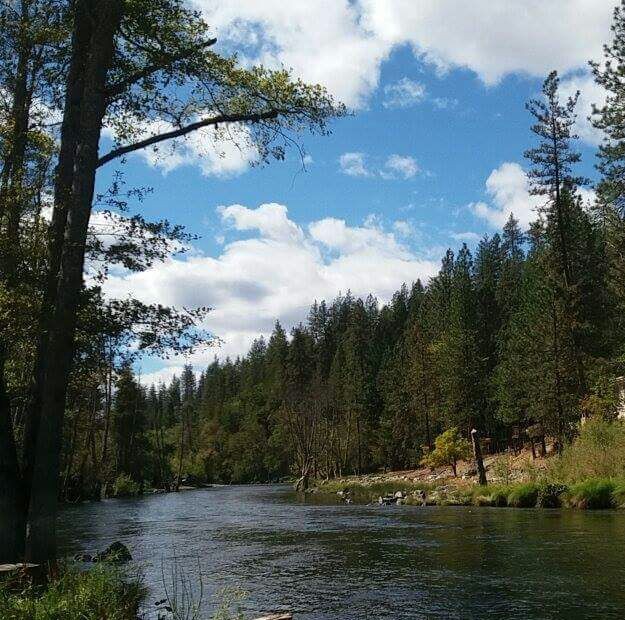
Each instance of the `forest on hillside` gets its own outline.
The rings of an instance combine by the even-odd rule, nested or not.
[[[546,79],[541,99],[529,101],[535,147],[527,152],[531,189],[544,203],[526,234],[512,215],[500,233],[484,237],[473,251],[465,245],[444,255],[438,275],[427,282],[405,284],[382,306],[372,295],[363,300],[346,293],[331,301],[314,302],[307,319],[288,334],[278,322],[268,341],[259,337],[245,357],[215,361],[197,375],[190,365],[168,385],[141,387],[127,363],[120,372],[112,413],[116,459],[104,473],[83,457],[81,467],[68,463],[66,479],[99,489],[102,475],[111,481],[122,472],[137,484],[160,486],[185,481],[233,483],[268,481],[294,475],[324,477],[418,466],[440,433],[453,427],[467,437],[475,427],[493,449],[504,448],[528,426],[540,423],[559,450],[577,434],[581,419],[594,416],[612,420],[617,414],[618,398],[615,379],[625,372],[625,229],[622,171],[623,142],[606,142],[599,155],[601,177],[593,204],[583,201],[579,189],[590,183],[577,174],[574,130],[576,97],[561,101],[555,72]],[[613,139],[621,135],[622,100],[615,95],[593,120]],[[67,454],[75,454],[85,433],[98,433],[92,426],[80,429],[68,442]],[[617,67],[595,71],[596,79],[610,88]]]

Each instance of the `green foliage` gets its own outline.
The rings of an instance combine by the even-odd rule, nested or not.
[[[51,581],[43,590],[32,588],[18,591],[0,583],[0,617],[4,620],[136,620],[138,611],[138,607],[145,593],[144,589],[139,579],[127,575],[109,564],[99,564],[87,571],[80,572],[72,567],[65,567],[60,577]]]
[[[491,489],[488,496],[490,500],[490,505],[497,507],[504,507],[508,505],[508,496],[509,492],[506,487],[496,487]]]
[[[568,488],[565,484],[549,483],[546,482],[540,485],[537,499],[536,506],[540,508],[557,508],[562,506],[564,496],[568,493]]]
[[[616,481],[606,478],[595,478],[576,483],[572,485],[567,495],[567,499],[570,506],[582,509],[604,509],[616,507],[615,491],[619,490],[623,487],[617,487]]]
[[[622,509],[625,508],[625,480],[621,480],[616,482],[613,492],[613,497],[615,506]]]
[[[513,467],[512,465],[513,461],[512,457],[507,453],[498,457],[493,465],[493,472],[498,481],[505,485],[509,485],[512,481]]]
[[[536,507],[540,490],[540,486],[536,483],[531,482],[522,484],[514,485],[510,488],[507,499],[508,506],[519,508],[531,508]]]
[[[433,450],[423,458],[422,463],[430,467],[437,467],[446,465],[451,467],[454,475],[457,475],[457,464],[458,460],[468,458],[471,452],[469,441],[461,437],[457,428],[451,428],[440,435],[436,438]]]
[[[578,437],[569,445],[565,448],[561,456],[551,462],[551,474],[554,478],[570,482],[574,482],[589,478],[617,478],[625,476],[625,425],[620,421],[610,422],[600,419],[590,419],[583,426]]]
[[[121,474],[114,480],[113,491],[113,495],[116,497],[129,497],[138,495],[140,492],[140,485],[136,482],[127,474]]]

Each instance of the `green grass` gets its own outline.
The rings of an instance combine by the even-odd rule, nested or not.
[[[536,483],[529,482],[510,486],[510,489],[507,500],[508,506],[518,508],[531,508],[536,507],[540,486]]]
[[[621,480],[616,482],[615,487],[612,494],[613,496],[615,507],[620,508],[625,508],[625,480]]]
[[[118,569],[104,563],[95,566],[88,571],[80,572],[71,567],[64,567],[60,577],[49,582],[45,589],[37,589],[31,586],[17,587],[13,583],[10,587],[8,582],[0,583],[0,619],[5,620],[136,620],[139,603],[144,595],[144,590],[138,577],[128,577]]]
[[[568,494],[568,503],[571,507],[583,509],[605,509],[617,507],[615,492],[622,487],[614,480],[607,478],[598,478],[583,481],[576,484],[572,485]]]

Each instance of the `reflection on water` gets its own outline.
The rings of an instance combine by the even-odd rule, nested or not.
[[[67,507],[62,513],[60,527],[63,552],[100,550],[116,539],[126,543],[142,568],[151,591],[150,602],[162,596],[162,567],[167,574],[175,557],[192,576],[202,570],[207,619],[214,604],[213,594],[225,586],[239,586],[249,593],[245,607],[251,612],[291,609],[297,620],[347,620],[369,618],[465,618],[576,619],[625,617],[625,514],[614,512],[588,512],[439,507],[428,508],[327,505],[297,501],[285,486],[219,487],[131,500],[112,500]]]

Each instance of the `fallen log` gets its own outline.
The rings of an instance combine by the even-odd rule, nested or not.
[[[35,568],[39,566],[38,564],[26,563],[17,563],[13,564],[0,564],[0,574],[9,574],[14,572],[23,571],[27,571],[31,569]]]
[[[281,614],[275,614],[258,618],[255,620],[293,620],[293,615],[290,613],[283,613]]]

